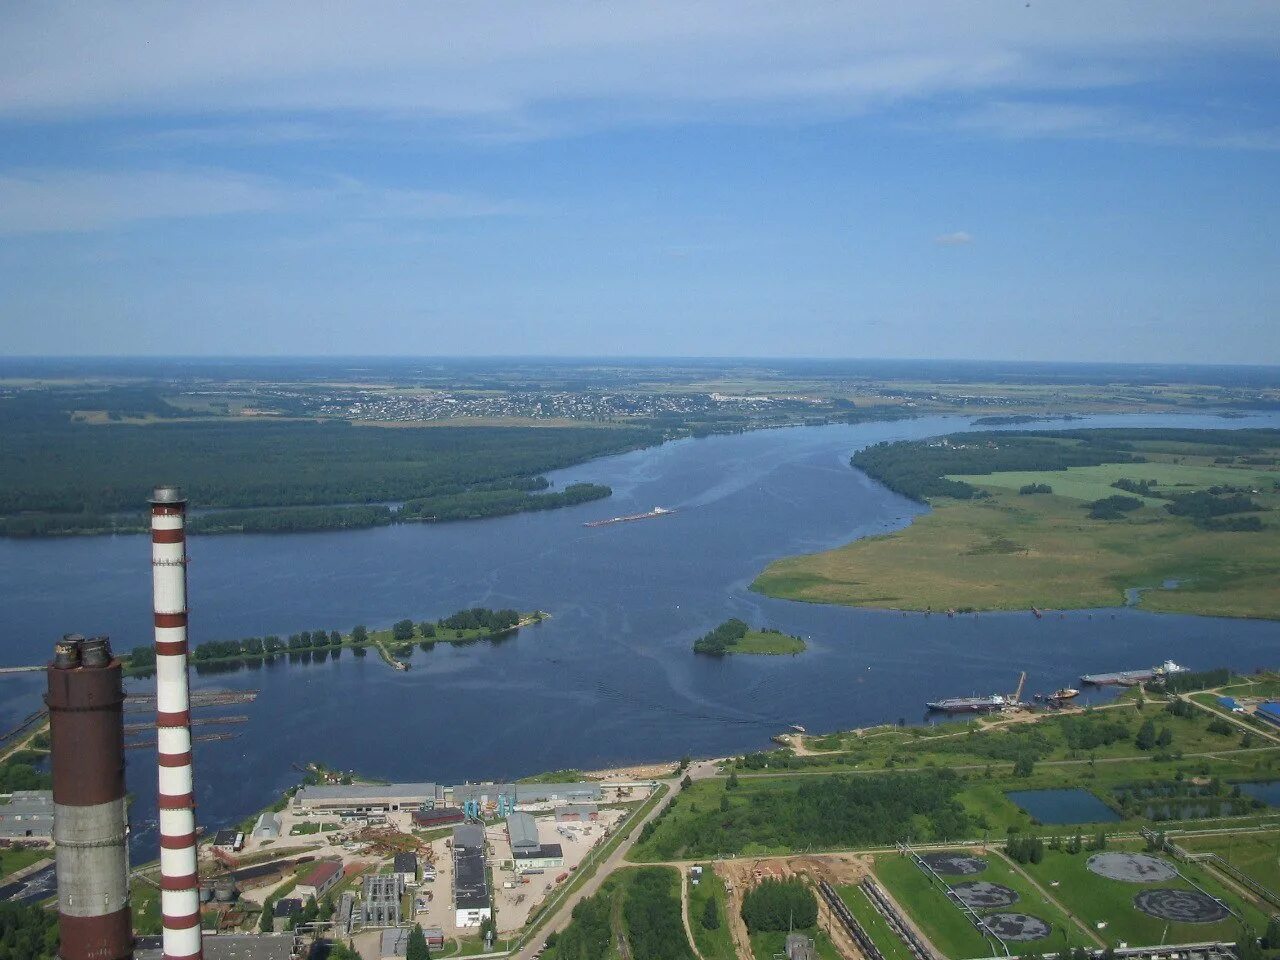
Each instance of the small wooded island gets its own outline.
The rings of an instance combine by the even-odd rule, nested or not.
[[[801,637],[785,634],[778,630],[769,628],[753,629],[743,621],[735,618],[726,621],[693,643],[693,653],[714,656],[723,656],[727,654],[758,654],[769,655],[798,654],[806,649],[805,641]]]
[[[508,609],[469,608],[437,620],[418,623],[406,618],[385,629],[372,629],[358,624],[347,635],[335,630],[302,631],[285,638],[276,635],[225,641],[209,641],[195,646],[191,652],[191,660],[196,669],[270,664],[279,659],[306,663],[340,659],[343,650],[350,650],[356,658],[365,657],[370,647],[388,664],[404,670],[416,647],[427,653],[438,643],[460,644],[498,641],[515,634],[522,628],[540,622],[550,615],[542,611],[520,612]],[[125,659],[125,673],[131,676],[149,676],[154,672],[155,655],[153,646],[145,645],[133,649]]]

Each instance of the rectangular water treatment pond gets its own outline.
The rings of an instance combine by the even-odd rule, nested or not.
[[[1051,789],[1007,792],[1006,797],[1040,823],[1046,825],[1057,825],[1116,822],[1121,819],[1119,815],[1089,791],[1079,788]]]

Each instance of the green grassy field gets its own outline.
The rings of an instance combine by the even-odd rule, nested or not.
[[[727,898],[723,880],[711,870],[709,863],[705,867],[700,882],[689,887],[689,920],[695,943],[704,960],[736,960],[736,953],[729,928],[729,919],[727,915]],[[707,906],[710,900],[715,900],[719,926],[709,930],[702,922]]]
[[[1179,845],[1192,852],[1215,852],[1252,879],[1276,893],[1280,893],[1280,831],[1262,831],[1226,835],[1174,838]]]
[[[1097,933],[1109,944],[1151,945],[1163,942],[1180,943],[1220,939],[1233,942],[1240,933],[1240,922],[1233,917],[1214,923],[1170,923],[1137,910],[1133,905],[1133,898],[1144,889],[1160,888],[1192,889],[1194,885],[1181,878],[1152,885],[1129,883],[1098,876],[1087,869],[1088,851],[1075,855],[1048,849],[1041,864],[1027,865],[1026,869],[1084,923],[1095,928],[1099,921],[1107,925]],[[1187,877],[1243,915],[1255,930],[1265,929],[1265,915],[1227,890],[1202,867],[1178,863],[1178,869]],[[1142,850],[1141,844],[1113,844],[1111,849]]]
[[[1166,493],[1179,493],[1205,489],[1215,485],[1257,488],[1268,492],[1280,474],[1272,470],[1201,463],[1148,462],[1134,464],[1107,464],[1085,467],[1072,467],[1066,470],[1001,472],[984,475],[956,475],[948,478],[968,482],[976,486],[1014,490],[1029,484],[1049,484],[1054,495],[1085,501],[1092,501],[1119,493],[1136,496],[1110,486],[1120,479],[1156,480],[1160,491]],[[1149,504],[1159,506],[1163,503],[1159,498],[1139,497]]]
[[[806,648],[805,642],[802,638],[771,630],[750,630],[742,639],[729,647],[727,652],[734,654],[750,654],[773,655],[796,654],[803,652]]]
[[[1123,605],[1127,587],[1157,587],[1169,579],[1181,582],[1176,590],[1149,589],[1142,594],[1138,606],[1152,611],[1280,619],[1280,592],[1273,587],[1280,572],[1280,524],[1270,521],[1261,533],[1210,532],[1154,507],[1143,507],[1119,521],[1090,520],[1080,501],[1057,495],[1024,496],[993,485],[991,498],[973,501],[939,501],[938,507],[899,532],[860,540],[831,551],[774,561],[752,583],[752,590],[785,599],[920,611],[1063,609],[1105,608]]]
[[[970,921],[910,859],[896,854],[875,858],[874,875],[944,955],[953,960],[991,956],[994,947],[977,930]]]
[[[837,887],[837,892],[874,943],[887,960],[913,960],[913,955],[904,942],[889,926],[882,916],[877,912],[861,889],[856,884]]]
[[[15,848],[0,850],[0,878],[6,877],[11,874],[44,860],[53,858],[54,854],[53,849],[37,848]]]
[[[1152,611],[1280,619],[1280,592],[1273,588],[1280,569],[1280,468],[1216,464],[1214,445],[1147,441],[1147,462],[948,476],[977,488],[988,496],[968,500],[933,497],[932,510],[901,531],[860,540],[834,550],[773,561],[755,580],[751,589],[784,599],[920,611],[1106,608],[1122,605],[1128,588],[1146,588],[1137,604]],[[1086,506],[1093,500],[1126,493],[1110,485],[1120,479],[1157,480],[1156,491],[1179,495],[1221,485],[1247,490],[1264,511],[1245,515],[1262,519],[1261,532],[1212,531],[1166,512],[1163,500],[1143,496],[1143,506],[1116,520],[1090,519]],[[1027,484],[1048,484],[1053,494],[1019,495],[1018,489]],[[1167,581],[1178,581],[1177,589],[1155,589]]]

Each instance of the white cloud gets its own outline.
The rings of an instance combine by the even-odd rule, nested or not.
[[[958,129],[1012,139],[1102,139],[1154,145],[1189,145],[1235,149],[1280,150],[1280,130],[1261,130],[1235,132],[1210,128],[1214,118],[1188,118],[1172,115],[1143,116],[1130,108],[1073,103],[1024,101],[996,101],[955,117],[951,124]]]
[[[144,220],[213,216],[269,210],[279,205],[280,195],[259,179],[211,171],[108,172],[72,170],[0,174],[0,233],[28,233],[96,230]]]
[[[607,106],[615,121],[718,104],[856,111],[887,101],[934,95],[1094,87],[1147,78],[1187,56],[1251,52],[1272,57],[1280,48],[1280,5],[1234,0],[1163,0],[1156,16],[1147,5],[1085,0],[1067,4],[934,0],[920,5],[891,1],[793,4],[752,0],[654,0],[644,3],[552,0],[529,5],[483,0],[462,3],[373,1],[357,5],[303,5],[274,0],[179,5],[158,0],[62,0],[34,5],[5,5],[0,15],[0,114],[19,116],[346,110],[418,116],[514,118],[552,105]]]
[[[269,179],[213,170],[178,170],[111,172],[84,170],[0,172],[0,234],[96,231],[146,221],[201,218],[240,214],[301,213],[333,222],[451,219],[525,213],[530,210],[520,204],[440,191],[386,188],[347,178],[306,187],[291,187]]]
[[[972,235],[965,231],[956,231],[949,233],[939,235],[934,238],[934,242],[939,245],[946,246],[961,246],[971,244],[974,239]]]

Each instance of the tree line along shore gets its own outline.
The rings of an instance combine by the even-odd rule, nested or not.
[[[279,659],[308,662],[337,659],[347,650],[357,658],[366,657],[370,649],[389,662],[402,662],[412,657],[415,648],[428,653],[437,643],[462,644],[498,641],[547,618],[550,614],[540,611],[521,613],[511,609],[495,610],[477,607],[460,611],[435,621],[415,622],[407,617],[386,628],[372,630],[361,624],[344,633],[336,630],[303,631],[284,637],[273,635],[223,641],[206,641],[191,649],[191,662],[197,669],[253,663],[271,663]],[[134,648],[124,658],[126,674],[133,676],[149,676],[155,671],[154,647],[147,645]]]
[[[663,441],[665,434],[653,428],[588,426],[555,428],[475,427],[379,429],[355,427],[345,422],[189,422],[96,426],[41,419],[29,424],[0,422],[7,454],[0,466],[0,536],[23,537],[143,532],[147,521],[141,508],[157,475],[182,487],[194,507],[189,523],[196,532],[299,532],[479,518],[580,504],[612,495],[607,486],[582,482],[554,490],[545,473]]]

